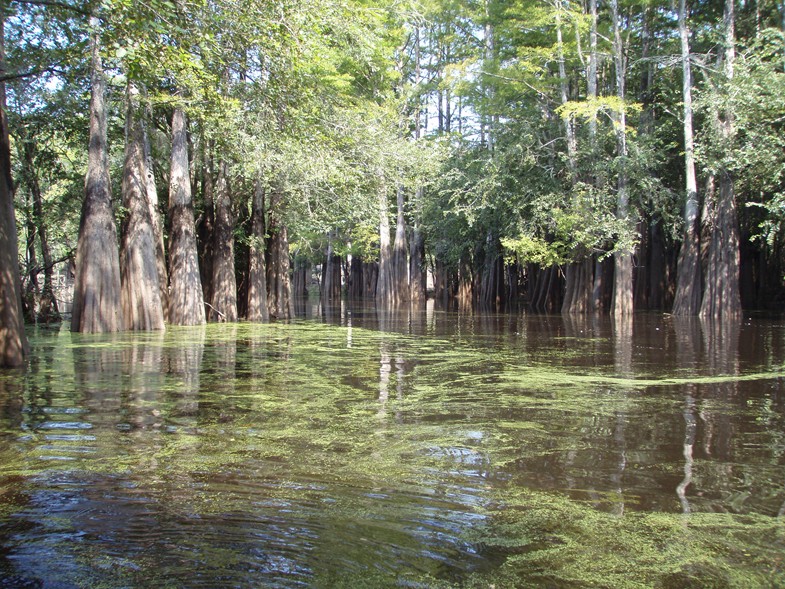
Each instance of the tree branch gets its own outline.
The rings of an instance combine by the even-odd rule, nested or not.
[[[0,83],[6,82],[14,80],[37,76],[46,73],[62,73],[57,68],[51,67],[47,67],[45,68],[35,68],[25,72],[8,73],[0,75]]]
[[[19,4],[24,4],[49,7],[60,8],[71,11],[84,16],[90,16],[89,12],[77,6],[55,0],[11,0]]]

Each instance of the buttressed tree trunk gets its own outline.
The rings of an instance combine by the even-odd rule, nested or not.
[[[271,223],[270,255],[269,274],[270,278],[268,282],[269,286],[268,306],[270,316],[280,319],[289,319],[294,318],[294,304],[291,294],[291,286],[289,274],[290,264],[289,257],[288,234],[286,226],[273,219]]]
[[[169,203],[169,212],[171,228],[169,255],[169,275],[170,281],[169,304],[169,322],[174,325],[197,325],[205,323],[204,303],[198,262],[193,205],[189,172],[188,150],[185,111],[179,106],[174,112],[172,119],[172,146]]]
[[[116,229],[111,200],[111,187],[108,166],[107,131],[105,100],[105,82],[100,53],[98,33],[94,33],[91,43],[91,90],[88,165],[77,247],[71,331],[87,333],[114,332],[123,329],[123,320],[121,304],[121,283]],[[99,27],[97,19],[93,17],[90,21],[94,28]]]
[[[153,158],[148,135],[144,123],[144,118],[142,128],[144,144],[145,170],[145,186],[148,206],[155,241],[156,255],[156,264],[159,282],[159,295],[163,310],[164,320],[168,322],[168,273],[166,263],[165,250],[161,215],[159,211],[159,199],[154,175]]]
[[[27,350],[27,342],[24,329],[21,295],[21,282],[19,272],[17,234],[13,203],[13,188],[10,153],[10,141],[6,110],[5,82],[0,81],[0,367],[17,367],[24,363]],[[4,25],[4,14],[0,13],[0,74],[5,74]]]
[[[127,212],[122,228],[120,259],[122,290],[121,296],[125,329],[132,330],[153,330],[164,329],[164,316],[157,264],[156,241],[147,189],[147,176],[143,128],[138,89],[129,82],[126,124],[126,148],[122,187],[123,205]]]
[[[250,322],[265,322],[269,321],[266,272],[265,249],[265,230],[264,191],[261,181],[257,179],[255,183],[251,217],[251,240],[249,266],[248,308],[247,317]]]
[[[703,298],[700,313],[701,317],[711,319],[731,319],[741,314],[741,306],[739,285],[740,243],[738,224],[738,216],[734,190],[734,180],[729,170],[722,168],[719,172],[720,186],[713,217]],[[724,14],[725,34],[724,75],[727,83],[732,80],[734,73],[735,51],[735,9],[734,0],[726,0]],[[730,146],[733,140],[734,131],[732,111],[718,113],[721,132],[726,146]]]
[[[234,246],[234,224],[228,175],[228,164],[222,160],[219,164],[219,173],[216,185],[215,222],[213,237],[213,256],[212,298],[209,319],[215,322],[236,322],[238,318],[237,309],[237,293],[235,273]]]

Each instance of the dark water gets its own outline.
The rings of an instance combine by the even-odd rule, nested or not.
[[[643,314],[629,324],[615,325],[607,318],[571,320],[559,316],[464,314],[429,309],[416,312],[380,313],[372,309],[335,309],[292,324],[230,325],[169,329],[165,334],[73,335],[66,331],[31,330],[31,362],[26,372],[3,373],[0,385],[0,587],[173,587],[544,586],[785,587],[785,369],[785,321],[746,318],[740,325],[722,327]]]

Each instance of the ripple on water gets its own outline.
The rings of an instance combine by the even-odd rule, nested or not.
[[[294,478],[285,482],[272,478],[247,476],[247,472],[200,474],[183,478],[179,475],[153,483],[151,478],[89,475],[76,471],[44,471],[31,481],[34,487],[30,506],[16,517],[29,523],[29,528],[17,534],[16,561],[24,564],[21,569],[44,575],[50,565],[34,562],[35,546],[45,545],[48,562],[69,558],[74,563],[58,578],[77,580],[87,578],[111,583],[145,574],[147,580],[188,578],[190,587],[214,587],[219,578],[226,585],[282,587],[312,586],[314,579],[360,578],[371,573],[380,578],[394,579],[402,572],[455,577],[473,569],[483,561],[475,548],[463,538],[466,530],[482,524],[482,517],[454,499],[460,491],[450,485],[408,489],[350,484],[323,479]]]

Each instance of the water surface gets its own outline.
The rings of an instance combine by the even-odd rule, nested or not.
[[[384,314],[372,308],[309,309],[310,319],[264,325],[240,324],[170,329],[163,334],[76,335],[63,330],[32,330],[29,369],[0,375],[0,583],[10,587],[394,587],[489,586],[726,587],[785,586],[785,399],[782,388],[785,322],[746,318],[740,325],[719,327],[665,316],[640,315],[632,323],[616,325],[607,318],[579,319],[524,314],[461,314],[429,309]]]

